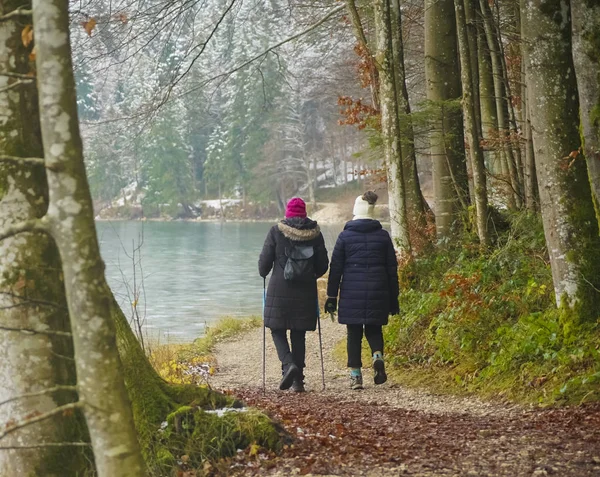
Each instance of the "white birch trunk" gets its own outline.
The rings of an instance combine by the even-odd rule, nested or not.
[[[395,80],[393,68],[392,47],[390,32],[390,7],[389,0],[376,0],[374,4],[374,10],[376,30],[376,62],[379,72],[382,132],[388,183],[389,203],[389,209],[391,225],[391,235],[396,248],[405,253],[410,253],[411,249],[407,217],[405,188],[402,163],[400,134],[398,120],[398,109]]]
[[[134,427],[130,403],[126,391],[116,343],[115,330],[110,314],[111,294],[104,276],[104,265],[100,256],[93,216],[93,208],[86,176],[79,130],[69,35],[68,0],[33,0],[33,20],[37,51],[36,59],[42,132],[49,187],[49,206],[45,221],[59,249],[62,261],[67,299],[73,333],[79,392],[89,430],[99,477],[143,477],[144,465]]]

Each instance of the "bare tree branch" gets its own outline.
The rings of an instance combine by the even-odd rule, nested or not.
[[[26,81],[32,82],[35,81],[35,76],[34,76],[27,74],[16,73],[8,72],[0,72],[0,76],[2,76],[21,79],[21,80]]]
[[[177,99],[188,94],[194,92],[219,78],[227,77],[243,69],[255,61],[260,59],[272,51],[311,32],[320,26],[336,14],[347,8],[343,5],[333,9],[318,21],[314,23],[305,29],[265,49],[265,50],[235,67],[224,73],[219,74],[203,81],[198,85],[176,96]]]
[[[0,291],[0,295],[4,295],[17,300],[21,300],[21,302],[13,305],[6,306],[0,307],[0,309],[9,309],[21,306],[35,305],[42,306],[46,306],[64,310],[66,311],[67,307],[58,303],[50,301],[45,300],[33,299],[26,296],[20,295],[16,293],[7,291]]]
[[[363,28],[361,20],[354,0],[346,0],[346,4],[349,12],[350,13],[350,17],[357,40],[362,47],[365,51],[370,57],[372,56],[370,47],[369,47],[367,38]]]
[[[8,13],[4,15],[0,16],[0,22],[6,21],[11,19],[15,17],[26,16],[31,16],[32,14],[32,10],[28,10],[23,8],[17,8],[17,9]]]
[[[72,336],[70,332],[66,332],[54,330],[33,329],[27,328],[19,328],[3,326],[0,326],[0,330],[7,331],[20,332],[26,334],[38,334],[49,335],[70,337]]]
[[[231,0],[230,4],[229,4],[220,17],[204,42],[200,45],[198,45],[192,49],[192,51],[197,48],[200,48],[200,50],[195,56],[190,63],[185,71],[177,78],[172,82],[166,95],[166,100],[170,95],[172,91],[175,87],[190,71],[197,60],[198,60],[205,50],[208,44],[229,12],[233,7],[237,0]]]
[[[165,104],[197,91],[205,87],[209,84],[220,79],[225,79],[256,61],[261,59],[269,53],[286,44],[302,37],[316,29],[326,22],[332,17],[346,8],[343,4],[331,10],[319,20],[297,33],[288,37],[273,45],[240,64],[225,72],[206,79],[190,89],[177,94],[172,94],[171,87],[156,104],[146,105],[135,113],[126,116],[98,121],[84,123],[90,126],[96,126],[109,123],[142,118],[155,115],[160,108]],[[213,30],[210,34],[215,34]]]
[[[22,163],[36,165],[44,165],[44,158],[28,157],[24,157],[5,155],[0,155],[0,162],[4,161],[5,162],[13,162]],[[0,92],[4,91],[3,88]]]
[[[69,403],[55,408],[50,411],[33,416],[6,427],[0,434],[0,440],[17,430],[32,424],[43,421],[66,412],[79,408],[83,406],[83,401],[76,401],[78,402]]]
[[[48,230],[43,219],[33,219],[18,223],[3,230],[0,230],[0,241],[10,237],[12,237],[21,233],[30,232],[43,232],[47,234]]]
[[[56,386],[39,391],[35,392],[21,394],[17,396],[8,399],[2,402],[0,402],[0,406],[14,401],[31,397],[36,397],[54,393],[60,391],[77,391],[77,386],[73,385],[58,385]]]
[[[2,88],[0,88],[0,93],[13,89],[17,88],[21,86],[33,84],[29,81],[25,81],[21,79],[18,80]]]
[[[0,446],[0,450],[9,450],[30,449],[52,447],[87,447],[91,446],[91,443],[81,442],[60,442],[58,443],[43,443],[27,445],[17,446]]]

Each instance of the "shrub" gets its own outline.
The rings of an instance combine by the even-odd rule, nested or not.
[[[401,315],[393,318],[385,329],[388,356],[399,366],[437,367],[451,374],[457,387],[471,391],[500,392],[528,400],[535,399],[546,402],[600,399],[597,382],[600,378],[600,334],[596,326],[580,324],[575,310],[556,310],[552,280],[541,221],[537,216],[522,213],[506,217],[509,227],[498,235],[496,247],[483,254],[470,236],[459,237],[456,241],[438,245],[430,254],[416,259],[410,266],[410,273],[400,272],[407,286],[400,296]]]

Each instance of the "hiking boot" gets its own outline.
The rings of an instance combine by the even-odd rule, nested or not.
[[[373,362],[374,376],[374,383],[377,385],[385,383],[387,380],[387,375],[386,375],[384,362],[382,358],[375,358]]]
[[[351,381],[350,386],[352,390],[360,390],[364,389],[362,375],[351,375],[350,377]]]
[[[293,379],[292,388],[291,386],[292,391],[300,393],[301,392],[305,392],[304,381],[304,377],[301,375],[296,377]]]
[[[295,378],[299,376],[301,373],[300,369],[293,363],[292,363],[284,370],[282,378],[279,385],[279,390],[285,390],[289,389],[292,385]]]

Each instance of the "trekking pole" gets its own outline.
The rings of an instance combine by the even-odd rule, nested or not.
[[[262,378],[263,394],[266,394],[266,333],[265,316],[266,294],[266,277],[263,277],[263,340],[262,371]]]
[[[324,363],[323,353],[322,340],[321,332],[320,317],[320,311],[318,302],[318,298],[317,300],[317,320],[319,339],[320,357],[321,361],[322,379],[322,391],[326,390],[325,389],[325,384]]]

